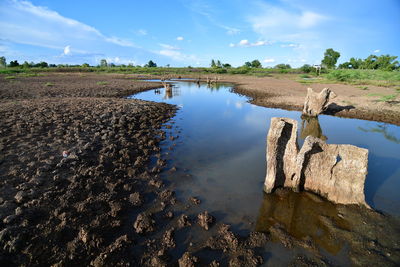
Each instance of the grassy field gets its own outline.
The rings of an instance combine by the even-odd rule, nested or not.
[[[345,70],[340,69],[336,70],[331,70],[327,73],[320,76],[310,75],[304,76],[304,74],[297,77],[299,82],[308,84],[315,83],[342,83],[356,85],[360,85],[361,90],[366,90],[369,88],[365,85],[371,85],[387,87],[394,87],[400,91],[400,71],[393,71],[371,70]]]

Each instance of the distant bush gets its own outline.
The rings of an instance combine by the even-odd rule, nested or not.
[[[300,70],[305,73],[309,73],[313,71],[314,70],[315,70],[312,66],[308,64],[304,64],[301,68],[300,66]]]
[[[273,68],[280,69],[291,69],[291,66],[288,64],[278,64]]]
[[[249,73],[251,69],[250,68],[246,66],[243,66],[241,67],[229,69],[229,73],[232,74],[245,74]]]

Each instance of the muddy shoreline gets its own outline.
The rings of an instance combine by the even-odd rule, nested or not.
[[[310,202],[293,210],[292,198],[296,204],[296,195],[283,189],[267,196],[255,229],[245,236],[240,236],[221,221],[217,221],[205,211],[195,215],[191,211],[192,207],[201,205],[201,199],[208,196],[195,196],[189,199],[180,199],[168,183],[160,178],[160,172],[168,172],[172,178],[175,171],[165,169],[166,163],[159,145],[163,139],[175,140],[179,133],[163,131],[162,127],[173,128],[173,117],[176,111],[176,106],[131,99],[121,97],[161,86],[139,80],[137,75],[91,74],[48,74],[35,77],[18,77],[12,81],[0,77],[0,245],[0,265],[5,266],[32,266],[43,265],[66,266],[88,265],[97,266],[123,265],[144,266],[257,266],[268,262],[268,248],[272,242],[279,242],[284,250],[297,252],[287,262],[293,266],[327,266],[339,264],[319,250],[318,240],[314,241],[308,232],[298,236],[284,228],[307,215],[307,208],[326,210],[327,204],[330,212],[316,215],[329,235],[329,244],[345,243],[349,252],[348,263],[354,265],[379,263],[388,266],[395,266],[400,260],[400,246],[397,238],[400,234],[399,224],[384,215],[359,207],[339,205],[333,208],[319,197],[309,194]],[[194,241],[193,235],[205,236],[201,241]]]
[[[330,88],[340,96],[336,99],[333,99],[332,103],[324,114],[347,118],[352,118],[400,125],[400,106],[399,101],[391,101],[385,102],[379,101],[379,95],[392,94],[397,91],[392,88],[387,88],[370,86],[367,93],[356,86],[335,84],[315,84],[305,85],[289,80],[284,81],[271,78],[265,78],[263,82],[253,77],[256,82],[252,81],[242,81],[234,77],[225,79],[234,84],[234,92],[247,96],[251,98],[250,102],[256,105],[271,108],[278,108],[287,110],[302,111],[307,87],[315,88],[318,91],[326,87]],[[265,81],[264,88],[260,89],[257,86]]]

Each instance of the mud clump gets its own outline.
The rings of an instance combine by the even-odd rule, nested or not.
[[[188,216],[184,214],[182,214],[179,218],[177,223],[180,228],[185,228],[183,227],[191,226],[191,223]]]
[[[215,218],[206,211],[205,212],[198,214],[198,223],[203,229],[208,230],[215,221]]]
[[[255,248],[262,247],[266,244],[267,240],[267,236],[263,233],[257,232],[253,232],[247,237],[241,237],[237,236],[229,229],[229,225],[221,225],[217,235],[210,238],[206,243],[206,247],[213,250],[221,250],[225,255],[229,257],[229,266],[259,266],[264,262],[262,256],[256,255]]]
[[[150,214],[144,213],[142,213],[138,215],[136,221],[135,221],[133,226],[135,229],[136,233],[140,233],[138,234],[144,233],[151,232],[155,230],[155,222],[152,218]]]
[[[198,262],[198,258],[194,256],[192,256],[189,252],[185,252],[181,258],[179,259],[178,264],[179,262],[179,267],[194,267],[197,262]]]

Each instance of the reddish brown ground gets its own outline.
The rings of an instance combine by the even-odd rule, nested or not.
[[[273,77],[260,77],[232,75],[228,76],[220,76],[222,81],[231,82],[235,84],[235,88],[237,92],[251,97],[254,104],[267,107],[273,107],[294,110],[302,110],[308,86],[312,88],[316,91],[320,91],[327,86],[338,95],[332,102],[339,106],[336,110],[332,109],[327,112],[333,114],[337,116],[387,122],[393,124],[400,125],[400,96],[393,100],[385,102],[379,100],[382,96],[396,94],[396,89],[389,87],[381,87],[368,85],[366,90],[361,90],[361,86],[342,84],[325,84],[319,83],[307,84],[303,84],[292,79],[285,75]]]

